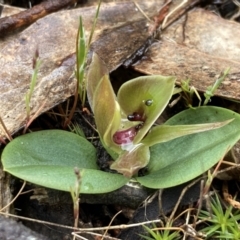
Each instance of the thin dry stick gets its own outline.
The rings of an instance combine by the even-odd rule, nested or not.
[[[167,218],[168,219],[163,210],[162,200],[162,196],[164,189],[160,189],[159,191],[158,198],[158,202],[160,215],[161,217],[162,215],[165,221],[166,222],[167,222]]]
[[[91,232],[84,232],[87,234],[92,235],[98,237],[102,237],[102,234],[95,233]],[[121,239],[108,236],[105,236],[105,239],[114,240],[121,240]],[[82,237],[83,236],[78,235],[74,232],[73,231],[72,235],[78,237],[82,239],[86,239]],[[96,239],[98,239],[97,237]]]
[[[26,26],[31,24],[40,18],[41,18],[53,12],[55,12],[60,9],[64,8],[72,4],[76,3],[76,0],[65,0],[57,1],[47,0],[49,1],[44,1],[40,4],[36,5],[30,9],[28,9],[19,13],[11,15],[11,16],[1,18],[0,21],[0,35],[3,36],[7,33],[11,32],[21,27]]]
[[[26,124],[23,131],[23,134],[25,134],[28,128],[31,124],[38,116],[38,114],[39,116],[42,109],[43,109],[47,101],[47,100],[46,98],[44,102],[43,102],[38,110],[37,112],[36,110],[36,112],[33,116]]]
[[[190,223],[189,225],[189,222],[191,215],[190,216],[191,210],[196,210],[192,208],[189,208],[187,209],[183,212],[181,214],[185,213],[186,211],[186,215],[187,214],[185,218],[186,220],[184,225],[182,226],[185,231],[184,233],[183,240],[186,240],[186,237],[192,236],[192,237],[196,236],[196,231],[191,225]],[[178,215],[177,219],[179,217]]]
[[[222,158],[217,164],[217,165],[214,170],[210,177],[211,177],[211,178],[207,180],[206,184],[203,194],[204,197],[207,193],[208,191],[209,193],[209,189],[213,180],[213,179],[217,174],[219,168],[223,161],[224,157],[223,156]],[[230,149],[230,148],[229,146],[225,152],[224,156],[225,156]]]
[[[29,217],[24,217],[12,214],[1,212],[0,213],[2,215],[3,215],[15,218],[24,220],[33,222],[38,223],[39,223],[52,226],[61,227],[66,229],[77,230],[79,231],[79,228],[75,229],[74,227],[58,224],[50,222],[40,220],[36,219],[28,218]]]
[[[0,143],[4,144],[5,146],[7,144],[5,140],[0,136]]]
[[[143,201],[142,206],[146,207],[145,208],[144,211],[145,219],[147,219],[147,205],[152,202],[157,195],[158,195],[158,191],[155,192],[155,193],[149,196]]]
[[[222,161],[222,163],[230,165],[230,167],[228,167],[217,172],[217,176],[218,175],[225,172],[232,170],[233,170],[240,167],[240,164],[232,163],[233,162]]]
[[[193,225],[196,226],[196,222],[200,213],[201,208],[202,210],[202,205],[204,196],[203,192],[205,191],[203,191],[204,187],[204,180],[201,180],[200,187],[200,195],[198,203],[198,207],[194,223]]]
[[[184,228],[184,227],[188,229],[184,231],[184,238],[185,240],[185,236],[190,236],[197,240],[203,240],[197,236],[196,237],[197,232],[195,232],[196,227],[194,226],[197,224],[193,223],[195,224],[188,224],[187,225],[188,221],[187,219],[186,222],[182,227]],[[178,219],[184,214],[187,212],[187,216],[189,216],[189,217],[186,218],[189,219],[190,216],[190,212],[195,210],[195,208],[189,208],[179,214],[173,221],[174,222]],[[188,232],[191,231],[191,233]]]
[[[239,8],[237,13],[236,13],[229,19],[232,20],[236,20],[240,15],[240,8]]]
[[[157,228],[153,228],[150,230],[154,231],[165,230],[176,231],[180,231],[184,233],[184,229],[177,227],[161,227]]]
[[[71,189],[71,193],[73,202],[73,206],[74,222],[74,227],[78,228],[79,216],[80,207],[79,204],[80,200],[79,195],[80,195],[81,177],[80,170],[76,167],[75,166],[74,171],[76,178],[75,188],[73,189]],[[73,240],[75,240],[75,236],[74,235]]]
[[[75,240],[76,238],[76,237],[81,239],[84,240],[89,240],[87,238],[77,235],[73,235],[74,238],[72,239]]]
[[[65,121],[63,128],[65,128],[69,125],[72,118],[76,109],[76,108],[78,101],[78,97],[79,85],[77,80],[76,83],[76,88],[74,96],[74,102],[69,114],[68,117]]]
[[[173,221],[174,216],[180,204],[183,197],[189,188],[190,188],[196,184],[202,177],[201,177],[197,179],[190,184],[185,187],[182,191],[178,199],[177,203],[176,203],[174,208],[170,216],[168,221],[170,222]]]
[[[26,184],[26,181],[24,181],[22,187],[21,188],[17,194],[12,200],[13,201],[9,201],[11,202],[9,203],[1,209],[0,208],[0,213],[7,208],[16,200],[23,190]]]
[[[2,126],[9,141],[12,141],[13,140],[11,135],[7,128],[6,127],[6,126],[3,121],[1,117],[0,118],[0,122]]]
[[[113,226],[103,227],[95,228],[97,227],[93,228],[83,228],[79,229],[80,232],[91,231],[95,231],[108,230],[119,229],[123,229],[135,227],[144,225],[154,223],[158,223],[162,221],[158,219],[159,220],[154,220],[148,221],[132,224],[124,224]]]
[[[194,208],[189,208],[183,211],[176,217],[175,217],[173,221],[177,220],[179,218],[184,214],[187,212],[194,210],[196,209]]]
[[[213,172],[210,176],[210,178],[208,175],[208,178],[205,184],[205,186],[204,188],[201,184],[201,192],[200,197],[198,203],[198,210],[196,216],[198,217],[199,214],[202,206],[202,201],[209,191],[212,181],[215,176],[217,176],[218,172],[218,170],[220,166],[223,162],[224,156],[218,163]],[[226,151],[224,155],[225,157],[226,153],[230,150],[230,146]],[[211,212],[210,213],[211,215]],[[195,223],[196,225],[196,222]]]
[[[84,115],[81,116],[88,125],[96,132],[98,132],[96,128],[86,119]]]
[[[130,225],[124,224],[113,226],[102,227],[96,228],[77,228],[69,226],[63,225],[45,221],[40,220],[36,219],[29,218],[7,213],[0,212],[0,214],[24,220],[34,222],[52,226],[61,227],[67,229],[75,230],[79,231],[79,233],[83,232],[92,231],[100,231],[104,230],[123,229],[135,227],[153,223],[158,223],[162,221],[160,220],[154,220],[142,222],[134,224],[128,224]],[[75,233],[77,233],[76,231]]]
[[[121,209],[120,211],[115,214],[111,220],[109,224],[109,228],[110,227],[113,221],[122,211]],[[101,239],[102,240],[103,240],[106,235],[108,231],[108,229],[106,229]]]
[[[172,15],[179,9],[189,1],[187,0],[183,0],[179,5],[170,12],[168,13],[166,17],[165,17],[163,22],[162,25],[162,29],[164,29],[167,21],[170,16]]]
[[[186,223],[179,228],[182,229],[184,235],[183,240],[186,239],[186,236],[190,236],[194,238],[196,240],[202,240],[202,239],[197,237],[197,233],[195,229],[192,225],[193,224],[188,224],[190,216],[190,212],[195,210],[195,208],[189,208],[185,210],[178,215],[173,221],[174,222],[184,214],[187,212],[187,214]]]
[[[177,10],[181,9],[184,4],[188,3],[189,0],[183,0],[183,2],[181,3],[166,16],[162,24],[162,25],[161,29],[163,30],[179,17],[186,12],[186,8],[188,9],[192,7],[197,4],[197,3],[201,1],[199,0],[194,0],[196,1],[191,0],[188,5],[185,6],[185,9],[180,10],[178,16],[174,17],[174,19],[168,22],[167,22],[169,17],[174,14]]]
[[[133,1],[133,2],[137,8],[140,12],[148,21],[153,22],[145,13],[141,8],[137,2],[135,1]]]
[[[66,117],[66,114],[61,111],[59,107],[58,109],[60,113],[55,112],[52,110],[45,113],[50,114],[48,115],[53,116],[55,121],[57,121],[57,116],[60,116],[61,118]]]
[[[172,2],[172,0],[168,0],[166,1],[165,1],[164,5],[159,9],[158,13],[154,18],[154,22],[151,26],[150,25],[148,30],[150,34],[152,34],[155,38],[160,32],[160,28],[158,28],[162,25],[160,25],[163,21],[167,15],[169,8],[169,7]]]
[[[240,3],[236,0],[232,0],[232,1],[236,6],[240,8]]]

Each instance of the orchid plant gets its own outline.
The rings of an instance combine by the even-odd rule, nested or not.
[[[156,120],[166,107],[174,92],[175,81],[175,77],[153,76],[145,76],[136,78],[123,84],[119,90],[116,97],[110,82],[107,69],[97,54],[93,54],[92,64],[89,69],[87,90],[89,102],[94,114],[97,127],[101,141],[110,154],[113,152],[117,154],[116,159],[111,166],[111,169],[117,170],[120,173],[129,178],[136,175],[139,170],[147,166],[150,160],[150,152],[149,147],[159,143],[165,142],[185,135],[201,132],[221,127],[232,121],[230,120],[214,123],[187,125],[177,125],[173,126],[163,125],[153,126]]]
[[[206,171],[223,158],[226,153],[240,138],[240,115],[227,109],[211,106],[204,106],[185,110],[168,119],[164,124],[156,125],[156,121],[168,104],[173,94],[177,92],[175,88],[175,77],[167,76],[145,76],[133,79],[123,84],[115,96],[109,77],[107,68],[95,52],[87,73],[87,90],[88,100],[94,114],[97,130],[102,144],[114,160],[110,167],[119,173],[113,173],[100,170],[97,164],[96,150],[88,140],[76,134],[61,130],[44,130],[23,135],[16,138],[7,145],[2,152],[1,159],[4,170],[21,179],[47,187],[65,191],[69,191],[75,186],[76,178],[73,170],[77,168],[79,172],[79,193],[86,193],[90,194],[110,192],[121,187],[131,180],[136,181],[146,187],[158,189],[171,187],[193,179]],[[138,174],[138,170],[145,168],[144,175]]]

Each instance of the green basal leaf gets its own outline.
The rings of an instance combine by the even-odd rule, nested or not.
[[[8,172],[17,177],[32,183],[46,187],[63,191],[69,192],[71,187],[72,188],[75,186],[76,178],[73,167],[61,166],[32,166],[28,166],[12,168],[8,169]],[[92,169],[80,169],[81,182],[80,189],[80,193],[91,194],[97,194],[110,192],[115,190],[121,187],[126,184],[129,180],[122,175],[104,172],[100,170]]]
[[[202,124],[186,125],[174,125],[176,126],[168,125],[160,125],[152,128],[148,134],[141,142],[142,143],[149,146],[152,146],[158,143],[161,143],[169,141],[179,137],[195,133],[199,133],[202,132],[219,128],[231,122],[233,119],[221,122],[219,122]]]
[[[4,170],[21,179],[43,186],[65,191],[70,191],[70,187],[74,186],[76,181],[76,177],[74,173],[74,168],[76,167],[80,169],[81,181],[80,193],[102,193],[112,191],[124,185],[129,180],[121,175],[108,173],[100,171],[96,163],[96,152],[94,147],[85,139],[75,134],[69,132],[58,130],[47,130],[32,133],[21,136],[15,139],[7,145],[4,149],[1,157]]]
[[[117,95],[117,98],[123,112],[127,115],[135,113],[140,114],[144,120],[144,124],[143,125],[138,132],[134,140],[134,143],[139,143],[149,130],[158,117],[166,107],[173,93],[175,81],[176,79],[173,77],[166,77],[157,75],[159,76],[149,76],[139,77],[125,83],[121,87]]]
[[[73,167],[86,168],[97,169],[98,167],[96,161],[96,151],[92,144],[85,139],[76,134],[69,132],[61,130],[45,130],[43,131],[35,132],[20,136],[15,139],[8,144],[4,149],[2,155],[2,161],[4,165],[4,169],[10,168],[14,168],[19,165],[21,166],[36,165],[44,165],[69,166]]]
[[[117,160],[113,162],[110,168],[117,171],[127,177],[130,178],[135,174],[141,169],[143,168],[149,163],[150,155],[149,147],[142,144],[138,144],[140,145],[133,146],[135,147],[129,151],[123,151],[120,155]]]
[[[99,83],[103,76],[108,74],[108,72],[107,68],[101,60],[96,53],[93,53],[92,60],[91,64],[90,64],[87,76],[87,88],[88,100],[90,105],[93,111],[93,105],[92,107],[93,102],[94,94]]]
[[[142,177],[137,177],[137,180],[144,186],[152,188],[168,188],[188,181],[198,176],[206,171],[219,161],[227,152],[240,138],[240,115],[232,111],[217,107],[200,107],[196,109],[189,109],[178,114],[173,117],[166,122],[166,125],[176,125],[210,123],[227,121],[230,119],[234,119],[233,121],[223,127],[205,132],[185,136],[163,143],[154,145],[150,150],[151,156],[150,162],[148,165],[149,174]]]

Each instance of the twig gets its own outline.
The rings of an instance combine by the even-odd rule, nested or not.
[[[60,0],[62,1],[56,0],[52,0],[48,1],[45,1],[40,4],[36,5],[30,9],[28,9],[17,14],[12,15],[7,17],[4,17],[0,19],[0,37],[4,37],[5,34],[15,30],[21,27],[26,26],[31,24],[40,18],[44,17],[45,16],[50,13],[55,12],[70,5],[70,4],[74,4],[78,1],[76,0]]]
[[[9,141],[13,140],[11,135],[3,121],[1,117],[0,118],[0,123],[2,126]],[[2,140],[4,144],[5,143],[6,144],[4,140],[4,139],[1,138],[1,142]]]
[[[188,1],[189,0],[183,0],[180,4],[169,13],[168,14],[165,18],[162,24],[162,29],[164,29],[167,21],[170,16],[174,14],[177,10],[181,9]]]
[[[102,237],[102,234],[95,233],[91,232],[83,232],[86,234],[93,235],[91,236],[96,236],[95,240],[96,239],[100,239],[98,238]],[[121,240],[121,239],[113,237],[107,236],[106,235],[104,239],[107,240],[105,239],[114,240]],[[81,239],[85,240],[86,238],[83,237],[79,235],[74,232],[71,234],[74,236],[76,236]]]
[[[150,24],[149,30],[149,33],[152,34],[156,33],[158,30],[160,25],[169,14],[168,13],[169,8],[172,1],[173,0],[167,0],[165,4],[162,6],[158,12],[158,13],[154,18],[154,22],[151,26]]]
[[[13,201],[11,201],[5,206],[1,209],[0,208],[0,213],[2,213],[2,211],[9,207],[18,197],[22,192],[26,184],[26,181],[24,181],[22,186],[18,193],[16,195],[12,200]]]
[[[65,120],[63,128],[65,129],[70,123],[71,121],[77,106],[78,100],[78,94],[79,84],[77,80],[76,82],[76,88],[74,96],[74,102],[69,114],[66,120]]]
[[[110,227],[113,221],[122,211],[121,209],[120,211],[115,214],[111,220],[109,224],[109,228]],[[110,228],[106,229],[101,239],[102,240],[103,240],[107,233],[109,229]]]
[[[181,3],[166,16],[162,24],[162,30],[163,30],[177,19],[181,16],[189,9],[196,5],[196,4],[200,2],[200,0],[195,0],[191,1],[187,0],[183,0],[182,3]],[[175,13],[178,12],[177,15],[172,18],[172,20],[168,21],[169,17]],[[185,6],[183,5],[188,4]]]
[[[173,221],[174,216],[180,204],[183,197],[188,190],[198,182],[201,178],[201,177],[197,179],[185,187],[182,191],[178,199],[177,203],[176,203],[174,208],[169,218],[169,222]]]
[[[110,229],[108,230],[117,229],[124,229],[133,227],[140,226],[153,223],[158,223],[162,221],[160,220],[154,220],[148,221],[132,224],[126,225],[128,224],[124,224],[113,226],[102,227],[94,228],[77,228],[70,226],[63,225],[41,220],[24,217],[12,214],[1,212],[0,213],[2,215],[8,216],[24,220],[33,222],[38,223],[44,224],[52,226],[61,227],[67,229],[76,230],[80,232],[93,231],[98,231],[105,230]],[[75,233],[77,233],[76,231]]]
[[[23,131],[23,134],[25,134],[27,130],[30,125],[39,115],[46,104],[47,100],[46,98],[44,102],[43,102],[38,110],[37,112],[36,110],[36,112],[26,124]]]
[[[145,13],[136,1],[133,1],[133,2],[137,8],[146,19],[150,22],[152,21]]]

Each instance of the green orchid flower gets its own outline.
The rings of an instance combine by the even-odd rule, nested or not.
[[[174,93],[175,82],[176,78],[171,76],[164,76],[156,75],[139,77],[125,83],[121,86],[116,96],[112,87],[108,74],[108,70],[97,54],[93,53],[92,62],[89,68],[87,79],[87,90],[89,103],[95,116],[95,120],[100,138],[105,148],[115,159],[110,168],[115,170],[129,178],[137,174],[139,170],[147,166],[150,159],[150,152],[149,147],[155,144],[168,141],[186,135],[198,132],[202,132],[208,130],[220,127],[230,122],[231,120],[216,123],[212,123],[191,125],[179,125],[171,126],[165,125],[153,126],[155,122],[166,107],[170,99]]]

